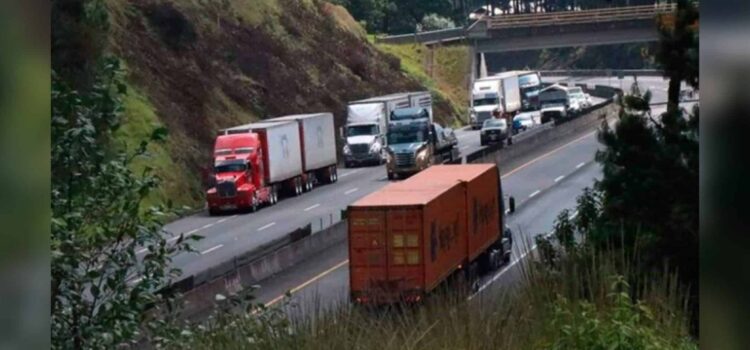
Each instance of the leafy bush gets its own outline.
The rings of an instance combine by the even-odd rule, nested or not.
[[[421,27],[423,31],[437,30],[444,29],[455,28],[456,26],[454,22],[450,19],[433,13],[428,15],[424,16],[421,22]]]
[[[663,334],[657,326],[653,311],[641,301],[633,302],[628,291],[630,287],[623,276],[613,276],[609,294],[609,308],[603,309],[588,301],[572,302],[566,298],[561,296],[552,304],[552,318],[549,324],[551,332],[547,334],[549,340],[543,340],[537,347],[541,349],[584,349],[599,350],[680,349],[684,350],[697,349],[696,345],[687,338],[676,338],[670,339]]]
[[[121,107],[120,95],[126,93],[125,85],[120,82],[119,62],[114,59],[103,59],[90,89],[85,94],[72,89],[52,71],[52,160],[51,289],[51,325],[53,348],[110,348],[142,339],[146,330],[153,338],[175,330],[169,327],[168,313],[161,313],[161,306],[170,306],[171,298],[156,293],[180,272],[170,268],[171,256],[191,248],[182,238],[169,245],[161,230],[162,220],[172,209],[167,206],[142,207],[141,203],[159,183],[147,167],[141,174],[134,174],[129,165],[136,159],[146,155],[148,143],[163,140],[166,136],[166,129],[156,129],[149,140],[144,140],[134,152],[119,151],[110,144],[112,133],[119,127]],[[145,256],[139,257],[135,251],[147,248]]]

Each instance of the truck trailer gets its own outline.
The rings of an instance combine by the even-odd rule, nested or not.
[[[285,116],[269,119],[269,121],[294,121],[298,124],[301,143],[302,163],[302,167],[305,174],[304,188],[308,191],[312,190],[315,185],[327,183],[334,183],[337,179],[337,162],[335,136],[333,115],[330,113],[315,113],[311,114],[305,114]]]
[[[215,185],[207,190],[206,195],[209,212],[212,216],[223,211],[241,209],[257,210],[260,206],[276,204],[282,194],[299,195],[312,188],[313,183],[333,182],[337,180],[335,164],[335,137],[333,133],[333,116],[329,113],[281,117],[274,120],[247,124],[221,130],[215,141],[214,152],[214,169]]]
[[[474,281],[480,272],[499,268],[503,262],[509,261],[512,241],[509,229],[505,228],[502,191],[499,172],[495,164],[467,164],[463,165],[439,165],[433,166],[402,182],[390,184],[350,205],[348,209],[348,220],[350,291],[351,300],[356,304],[377,305],[419,301],[453,275],[462,274]]]
[[[420,106],[427,109],[432,119],[432,100],[429,91],[420,92],[404,92],[349,102],[347,109],[347,116],[344,136],[346,141],[343,150],[346,166],[350,167],[355,165],[368,163],[381,164],[386,161],[385,148],[387,144],[386,135],[391,112],[396,109]]]

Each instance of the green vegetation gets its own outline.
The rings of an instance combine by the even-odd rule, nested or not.
[[[395,56],[400,60],[400,66],[402,71],[417,80],[431,91],[434,97],[450,103],[452,116],[442,116],[442,120],[446,122],[452,122],[454,126],[461,126],[468,114],[468,81],[470,70],[468,49],[465,45],[451,46],[441,46],[432,48],[419,44],[376,44],[376,47],[382,51]]]
[[[172,348],[219,349],[352,349],[640,349],[698,349],[688,335],[684,306],[684,294],[672,284],[674,275],[660,274],[646,276],[635,274],[636,257],[624,255],[612,251],[562,257],[556,270],[550,270],[544,264],[522,264],[523,279],[511,288],[489,289],[482,295],[467,302],[467,294],[456,293],[458,286],[453,286],[427,299],[421,306],[386,310],[367,310],[344,303],[331,310],[318,305],[285,305],[284,309],[306,312],[307,318],[289,320],[279,314],[279,309],[267,310],[261,317],[250,315],[244,310],[235,314],[221,313],[200,326],[195,327],[183,337],[170,344]]]
[[[151,143],[148,147],[148,154],[133,161],[131,167],[135,173],[139,173],[148,168],[161,180],[161,185],[153,190],[149,196],[144,201],[145,206],[158,205],[170,201],[196,208],[202,205],[202,195],[198,193],[191,193],[185,190],[189,188],[198,188],[201,184],[193,184],[189,181],[195,181],[195,177],[185,176],[187,169],[175,163],[169,153],[169,149],[177,149],[174,145],[170,145],[170,138],[164,143]],[[128,93],[122,97],[122,126],[114,133],[115,143],[122,143],[127,152],[134,152],[140,145],[141,141],[148,138],[154,129],[163,127],[160,122],[153,107],[144,95],[131,86],[126,84]]]

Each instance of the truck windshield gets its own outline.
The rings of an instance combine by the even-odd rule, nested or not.
[[[412,128],[405,128],[403,129],[389,130],[387,137],[389,144],[399,144],[421,142],[426,142],[426,134],[423,130]]]
[[[474,99],[474,106],[496,105],[500,104],[499,103],[499,98],[494,97],[496,98],[486,98]]]
[[[246,164],[241,162],[228,162],[226,163],[221,163],[214,166],[214,172],[217,174],[229,172],[240,172],[244,171],[248,168]]]
[[[377,135],[377,125],[355,125],[347,127],[347,136],[353,136],[372,135]]]

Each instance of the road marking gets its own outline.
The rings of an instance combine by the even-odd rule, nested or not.
[[[221,248],[223,247],[223,244],[219,244],[213,247],[203,251],[199,254],[204,255],[205,255],[211,252]]]
[[[354,188],[349,190],[348,190],[343,194],[347,195],[352,193],[358,191],[358,188]]]
[[[311,210],[320,206],[320,204],[315,204],[309,207],[304,209],[304,211],[307,211]]]
[[[555,184],[556,183],[562,180],[562,178],[563,180],[565,176],[563,176],[561,175],[554,179]]]
[[[229,219],[227,218],[223,218],[219,220],[218,219],[217,223],[221,223],[226,221]]]
[[[289,289],[289,294],[293,294],[320,279],[339,268],[349,263],[349,260],[347,259],[322,272],[305,282],[290,290]],[[265,304],[266,307],[269,307],[281,300],[286,296],[284,293]]]
[[[556,148],[538,157],[533,159],[528,162],[523,164],[504,175],[500,178],[505,178],[515,173],[516,172],[521,170],[530,165],[555,153],[562,149],[567,147],[588,137],[595,134],[598,131],[593,131],[574,140]]]
[[[360,169],[356,169],[358,170],[355,170],[348,172],[344,174],[339,175],[339,178],[348,176],[352,174],[354,174],[360,171]]]
[[[257,229],[257,231],[261,231],[271,227],[275,225],[277,223],[273,222],[268,224],[267,224]]]
[[[215,224],[214,223],[211,223],[207,224],[201,227],[200,229],[203,230],[201,229],[206,229],[211,227]]]
[[[579,163],[576,167],[576,169],[578,169],[584,166],[585,164],[585,162],[583,162]]]
[[[537,190],[535,191],[529,195],[529,198],[531,198],[539,194],[540,192],[540,190]]]
[[[514,260],[501,270],[497,273],[486,283],[481,286],[477,291],[477,292],[468,297],[468,300],[472,300],[475,296],[480,294],[481,292],[492,284],[506,272],[518,263],[524,259],[528,254],[532,252],[538,247],[535,243],[530,249],[525,252],[518,258]],[[549,236],[554,232],[550,232],[546,234],[545,233],[544,238]]]
[[[593,131],[546,153],[519,166],[500,178],[505,178],[520,170],[565,148],[596,133],[596,131]],[[341,262],[325,271],[322,272],[310,280],[290,290],[290,294],[300,290],[323,277],[348,263],[348,259]],[[506,271],[528,255],[529,252],[536,249],[536,244],[531,249],[503,269],[487,284],[480,287],[479,291],[484,289]],[[266,303],[266,307],[268,307],[283,299],[285,295],[281,295]],[[550,231],[546,236],[551,235]],[[346,175],[340,175],[341,177]]]

